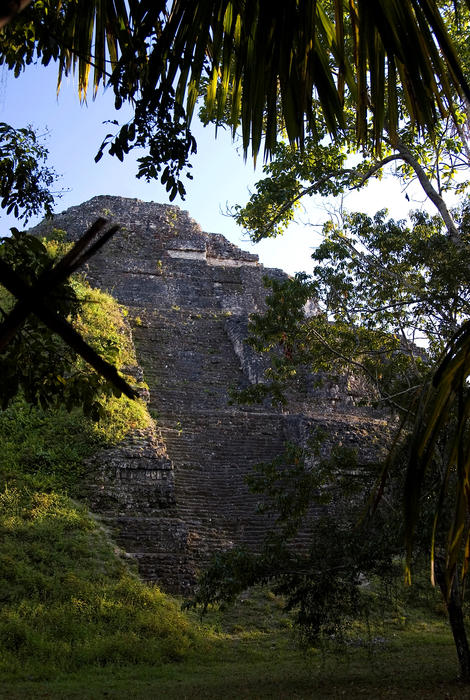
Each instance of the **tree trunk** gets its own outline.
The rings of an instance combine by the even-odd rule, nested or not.
[[[454,575],[451,587],[450,594],[447,589],[447,582],[441,562],[436,559],[435,566],[435,576],[447,607],[448,617],[452,632],[457,653],[460,671],[459,677],[463,682],[470,683],[470,650],[465,627],[458,581],[457,575]]]

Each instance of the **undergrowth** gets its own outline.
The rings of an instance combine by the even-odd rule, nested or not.
[[[62,493],[34,491],[26,488],[6,487],[0,497],[0,643],[2,650],[0,661],[0,674],[47,679],[59,671],[73,671],[88,665],[158,664],[183,658],[191,647],[194,639],[192,627],[180,612],[176,604],[156,588],[142,584],[113,549],[106,534],[84,508]]]
[[[98,449],[121,442],[131,429],[147,427],[151,421],[145,404],[104,392],[100,397],[100,422],[91,421],[78,407],[69,411],[61,407],[46,409],[28,405],[20,395],[0,415],[0,675],[4,678],[45,680],[61,672],[69,672],[93,666],[140,664],[159,665],[184,658],[196,641],[195,627],[180,611],[177,603],[157,588],[142,583],[102,527],[77,500],[87,472],[86,459]],[[77,278],[72,281],[81,303],[81,312],[75,322],[79,330],[96,349],[112,359],[125,373],[136,364],[131,338],[120,308],[112,297],[89,287],[84,280]],[[3,308],[8,308],[8,295],[1,293]],[[48,243],[60,253],[64,252],[63,246]],[[79,358],[75,370],[86,371]]]

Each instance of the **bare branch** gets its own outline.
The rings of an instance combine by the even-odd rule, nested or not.
[[[360,177],[359,184],[351,185],[350,189],[358,189],[364,185],[366,181],[382,168],[390,162],[403,158],[398,154],[392,154],[374,164],[365,174],[356,169],[344,169],[327,174],[320,178],[283,204],[277,212],[261,232],[260,239],[268,234],[287,211],[293,207],[296,203],[305,196],[312,194],[323,184],[335,178],[340,178],[349,177],[352,179],[356,177]]]
[[[359,368],[373,383],[380,395],[382,401],[387,401],[388,403],[399,411],[414,415],[410,410],[400,405],[394,401],[392,396],[390,396],[381,390],[376,378],[368,369],[367,367],[360,362],[349,357],[332,347],[320,333],[310,326],[309,330],[324,347],[335,356],[343,360],[348,365]]]
[[[403,160],[409,164],[414,171],[426,195],[433,203],[436,207],[446,227],[450,237],[453,242],[460,244],[460,236],[452,216],[444,200],[433,186],[420,163],[412,154],[408,148],[402,143],[398,141],[395,146]]]

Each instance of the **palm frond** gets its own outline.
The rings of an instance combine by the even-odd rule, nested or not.
[[[469,438],[470,416],[470,397],[467,385],[467,378],[470,374],[470,322],[465,322],[453,338],[422,400],[415,422],[405,486],[405,532],[407,551],[407,571],[409,575],[414,533],[417,527],[420,509],[421,490],[424,477],[434,458],[438,440],[446,430],[446,459],[442,473],[441,488],[435,515],[431,549],[432,565],[435,560],[436,534],[452,474],[455,481],[455,490],[452,521],[447,536],[444,577],[449,591],[460,560],[462,563],[462,578],[467,574],[469,561],[468,554],[470,546],[469,540],[468,519],[470,512],[470,451]]]
[[[315,104],[319,102],[329,129],[333,134],[341,127],[343,119],[343,92],[345,84],[357,100],[357,138],[365,141],[368,131],[368,118],[372,118],[375,142],[379,146],[385,121],[393,132],[397,124],[397,75],[403,87],[410,116],[418,126],[431,128],[441,113],[450,108],[456,93],[470,95],[470,91],[434,0],[366,0],[334,1],[331,16],[326,2],[309,0],[274,3],[270,0],[254,0],[248,3],[237,0],[194,0],[183,3],[175,0],[172,11],[179,17],[177,29],[169,23],[163,26],[160,38],[160,49],[178,69],[169,69],[169,76],[180,72],[179,97],[186,91],[185,77],[197,58],[197,68],[191,72],[191,91],[200,86],[201,53],[205,58],[205,65],[214,82],[210,82],[206,96],[208,109],[215,116],[223,114],[228,99],[235,95],[231,118],[240,116],[245,152],[250,148],[256,155],[264,136],[265,154],[269,155],[276,142],[276,115],[272,114],[279,109],[290,140],[302,145],[306,128],[314,128]],[[353,40],[353,54],[348,57],[347,42]],[[216,78],[223,89],[213,89]]]
[[[128,94],[149,93],[162,86],[176,87],[176,103],[185,108],[189,121],[205,76],[210,76],[206,97],[208,110],[218,119],[229,106],[233,120],[241,120],[244,148],[256,155],[263,142],[268,157],[276,144],[279,104],[288,139],[302,145],[306,129],[314,129],[318,102],[333,135],[343,124],[343,94],[346,86],[356,101],[357,139],[366,140],[370,118],[373,123],[374,141],[379,148],[385,122],[392,134],[397,126],[397,79],[401,83],[411,119],[421,128],[430,128],[442,112],[451,109],[455,94],[465,94],[470,100],[470,90],[443,22],[436,0],[336,0],[332,4],[322,0],[277,1],[267,0],[174,0],[170,4],[160,0],[72,0],[66,3],[52,0],[44,3],[44,20],[54,33],[60,75],[76,70],[81,98],[85,98],[89,80],[95,92],[99,84],[107,81],[118,61],[134,60],[138,67]],[[37,18],[38,7],[27,8],[16,21],[26,21],[28,13]],[[44,35],[41,51],[47,51]]]

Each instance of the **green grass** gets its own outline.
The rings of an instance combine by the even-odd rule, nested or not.
[[[211,611],[204,623],[205,635],[200,637],[179,663],[161,661],[153,664],[112,663],[104,667],[92,664],[78,671],[58,674],[50,680],[31,679],[2,683],[0,698],[116,698],[181,700],[200,698],[206,700],[262,698],[282,699],[309,698],[340,698],[461,699],[470,697],[470,690],[456,681],[455,650],[443,619],[431,619],[417,624],[385,623],[373,631],[373,636],[363,628],[362,638],[355,629],[350,644],[335,647],[331,642],[323,649],[301,650],[292,635],[279,599],[270,599],[269,593],[259,590],[225,612]],[[192,615],[188,623],[197,625]],[[374,636],[378,631],[381,635],[379,640]]]
[[[0,659],[0,674],[4,679],[32,677],[41,680],[53,677],[60,671],[71,672],[81,668],[132,663],[158,664],[183,658],[194,643],[196,635],[192,625],[180,611],[176,603],[157,589],[141,583],[112,546],[105,532],[84,508],[62,494],[7,488],[0,497],[0,600],[0,644],[2,651]]]
[[[99,423],[94,423],[77,408],[69,412],[61,407],[47,410],[30,406],[19,396],[0,414],[0,676],[3,682],[20,683],[29,678],[40,684],[61,674],[130,664],[159,666],[181,660],[196,643],[199,633],[196,626],[181,611],[178,603],[155,587],[143,584],[102,527],[78,500],[87,471],[86,459],[99,449],[121,442],[130,430],[149,426],[151,419],[144,404],[102,393],[103,416]],[[112,348],[118,366],[136,364],[130,336],[117,303],[111,298],[76,281],[84,299],[83,311],[78,321],[79,330],[100,350]]]
[[[45,418],[17,403],[2,428],[13,445],[18,437],[16,463],[10,450],[9,480],[0,497],[0,698],[128,698],[228,698],[469,698],[470,690],[458,685],[455,651],[438,595],[433,594],[423,575],[408,593],[397,587],[385,597],[381,589],[367,593],[370,621],[357,621],[348,629],[347,644],[336,645],[331,641],[305,651],[300,648],[282,599],[263,589],[247,593],[232,607],[210,610],[202,622],[196,612],[181,613],[179,602],[140,582],[97,521],[80,504],[56,486],[66,472],[65,464],[78,463],[79,447],[73,444],[73,422],[64,441],[64,423],[49,424]],[[33,470],[35,442],[39,446],[37,468]],[[25,469],[24,450],[31,468]],[[71,422],[84,419],[72,413]],[[48,414],[51,421],[58,421],[57,414]],[[3,456],[2,469],[9,467]],[[73,480],[76,493],[80,482]],[[43,457],[46,446],[50,457]]]

